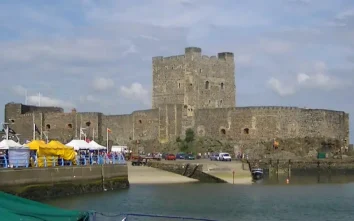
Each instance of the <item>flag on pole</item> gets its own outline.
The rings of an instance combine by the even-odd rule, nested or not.
[[[41,134],[41,133],[39,129],[36,125],[35,123],[34,125],[35,130],[40,136]]]
[[[108,146],[109,148],[109,133],[113,132],[110,130],[112,129],[107,128],[107,143],[106,150],[108,153],[108,148],[109,150]]]

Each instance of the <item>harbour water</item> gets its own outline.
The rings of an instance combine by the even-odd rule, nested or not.
[[[337,181],[343,180],[343,182],[332,183],[327,179],[322,183],[318,183],[316,177],[311,176],[307,177],[303,176],[291,180],[289,185],[281,178],[277,181],[265,180],[262,184],[244,185],[220,184],[204,184],[198,183],[159,185],[131,185],[130,189],[72,197],[68,197],[49,201],[47,203],[64,208],[80,210],[93,210],[108,214],[131,213],[140,213],[185,216],[230,221],[249,221],[308,220],[315,221],[338,220],[354,220],[354,183],[349,182],[354,176],[348,179],[348,176],[336,177]],[[177,220],[162,218],[129,218],[129,220]],[[99,220],[110,221],[121,220],[121,216],[111,218],[98,216]]]

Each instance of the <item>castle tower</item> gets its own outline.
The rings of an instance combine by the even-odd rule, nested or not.
[[[219,53],[217,57],[215,56],[210,57],[206,56],[202,56],[202,52],[201,48],[195,47],[185,48],[185,54],[176,56],[166,57],[153,57],[153,82],[152,105],[154,109],[165,104],[182,104],[192,116],[195,109],[208,108],[235,107],[236,103],[235,70],[234,56],[233,53],[227,52]]]

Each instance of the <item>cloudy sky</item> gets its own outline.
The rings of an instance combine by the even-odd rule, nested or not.
[[[152,70],[150,57],[183,54],[185,47],[192,46],[202,47],[203,54],[212,55],[224,51],[230,51],[235,53],[237,88],[237,106],[274,105],[284,105],[342,110],[354,115],[353,83],[354,77],[354,1],[350,0],[196,0],[63,0],[59,1],[37,0],[0,0],[0,73],[2,78],[0,102],[2,106],[11,101],[24,103],[26,91],[29,103],[38,104],[38,93],[41,93],[41,105],[50,105],[61,106],[69,110],[74,106],[79,111],[98,111],[108,114],[116,114],[129,113],[137,109],[149,109],[151,105]],[[354,124],[353,116],[350,125]]]

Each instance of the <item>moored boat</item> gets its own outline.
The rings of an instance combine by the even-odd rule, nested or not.
[[[255,169],[251,169],[252,180],[255,181],[263,179],[264,175],[263,174],[263,169],[259,168],[253,168]]]

